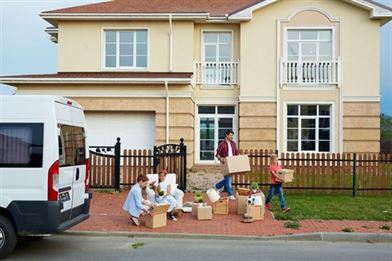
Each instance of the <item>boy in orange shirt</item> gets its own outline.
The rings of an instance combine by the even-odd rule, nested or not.
[[[278,156],[274,154],[270,156],[271,163],[269,167],[269,171],[271,176],[271,184],[269,193],[266,199],[265,207],[268,209],[272,208],[271,207],[270,202],[274,194],[277,193],[279,197],[280,203],[282,210],[282,212],[286,212],[290,211],[290,208],[286,207],[286,205],[283,193],[283,187],[282,180],[279,179],[276,174],[282,167],[279,165],[278,160]]]

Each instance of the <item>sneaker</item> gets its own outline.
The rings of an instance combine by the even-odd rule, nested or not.
[[[271,209],[271,205],[269,204],[265,204],[265,208],[267,209]]]
[[[131,216],[130,219],[133,223],[135,226],[140,226],[140,223],[138,218],[136,217]]]
[[[288,212],[291,210],[291,209],[287,207],[283,208],[282,207],[282,212],[285,212],[283,213]]]
[[[177,221],[177,218],[175,216],[171,215],[170,214],[170,219],[173,221]]]
[[[233,196],[229,196],[228,199],[231,200],[235,200],[237,199]]]

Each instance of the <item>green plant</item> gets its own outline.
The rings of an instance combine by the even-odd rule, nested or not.
[[[390,226],[388,224],[384,224],[379,227],[379,228],[383,230],[390,230]]]
[[[289,221],[285,223],[284,222],[284,227],[286,228],[295,229],[299,229],[301,226],[299,222],[297,221]]]
[[[196,198],[197,203],[204,203],[204,199],[201,197],[197,197],[199,198]]]
[[[252,182],[250,186],[251,190],[259,190],[259,186],[257,182]]]
[[[165,194],[166,193],[162,190],[159,191],[159,196],[164,196]]]
[[[342,232],[351,233],[355,231],[352,229],[353,228],[348,227],[345,228],[344,229],[343,227]]]
[[[136,249],[144,246],[144,242],[141,242],[137,241],[135,242],[131,245],[133,249]]]

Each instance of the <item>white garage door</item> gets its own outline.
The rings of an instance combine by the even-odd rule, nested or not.
[[[139,112],[141,113],[113,112],[85,112],[86,120],[88,141],[91,146],[98,145],[112,146],[115,144],[117,136],[121,138],[121,145],[122,149],[153,149],[155,142],[155,117],[154,113],[147,113]]]

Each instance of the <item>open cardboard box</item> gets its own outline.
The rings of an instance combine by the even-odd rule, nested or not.
[[[151,215],[146,215],[145,218],[145,225],[146,227],[155,229],[156,228],[165,227],[167,224],[167,211],[171,205],[167,204],[155,204],[157,205],[153,205],[151,211],[150,209]]]
[[[221,164],[221,171],[224,176],[249,172],[251,170],[250,165],[250,163],[248,155],[236,155],[238,156],[227,157],[225,158],[224,163]]]

